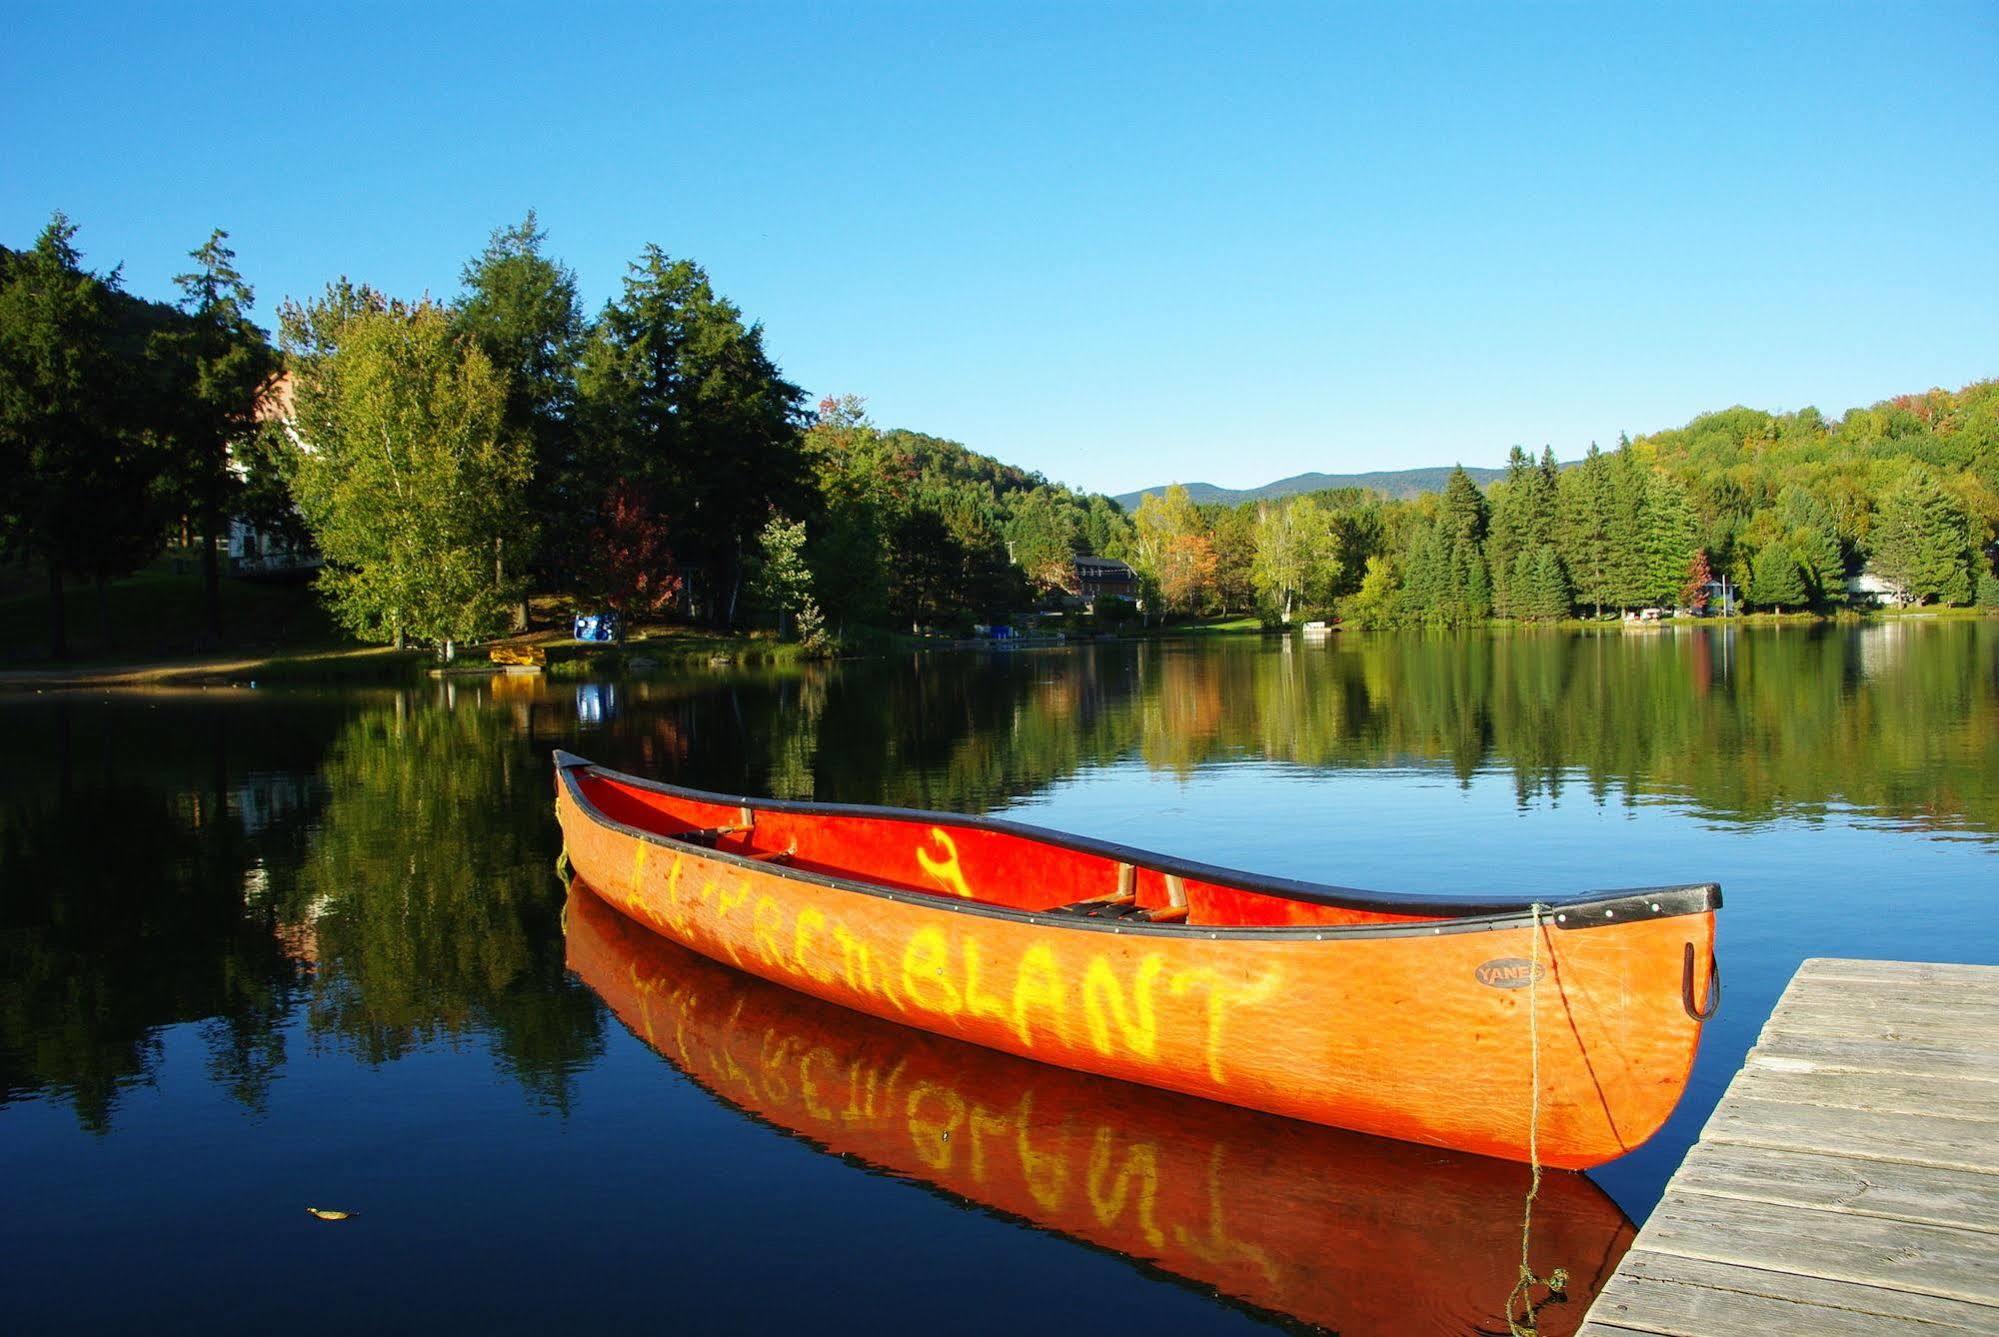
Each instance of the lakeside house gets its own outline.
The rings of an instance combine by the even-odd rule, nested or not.
[[[1097,598],[1108,597],[1135,600],[1138,594],[1138,579],[1134,569],[1120,560],[1088,555],[1076,555],[1073,560],[1075,591],[1086,607],[1093,611]]]
[[[266,527],[247,517],[234,515],[229,521],[226,543],[227,569],[231,574],[251,576],[285,576],[305,573],[322,567],[325,562],[300,523],[278,527]],[[259,424],[276,423],[301,449],[309,449],[296,430],[291,376],[285,371],[268,383],[255,411]],[[228,467],[240,482],[248,478],[248,470],[231,448]]]
[[[1911,601],[1906,587],[1864,567],[1860,572],[1847,578],[1845,582],[1845,590],[1850,601],[1857,605],[1888,606],[1903,606]]]

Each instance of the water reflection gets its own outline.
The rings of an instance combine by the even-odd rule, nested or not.
[[[602,1042],[599,1008],[562,970],[547,751],[558,745],[661,778],[738,792],[985,812],[1114,764],[1177,777],[1236,759],[1266,760],[1304,775],[1379,770],[1504,775],[1526,808],[1550,795],[1664,801],[1742,828],[1842,812],[1999,846],[1999,622],[1587,635],[1354,636],[1307,648],[1257,640],[1101,645],[1066,651],[859,661],[784,673],[558,686],[517,678],[365,692],[212,692],[0,700],[0,1104],[43,1094],[68,1102],[85,1128],[109,1128],[122,1089],[156,1080],[162,1028],[199,1022],[211,1079],[247,1109],[260,1108],[303,1034],[311,1044],[379,1066],[437,1042],[478,1042],[538,1107],[562,1110]]]
[[[500,1064],[538,1101],[562,1107],[573,1071],[599,1051],[599,1018],[586,997],[562,984],[557,908],[549,894],[549,862],[538,826],[550,792],[547,767],[504,713],[467,701],[454,708],[416,708],[399,696],[391,707],[364,710],[339,732],[320,769],[327,800],[299,860],[271,874],[271,899],[287,929],[310,948],[309,1030],[314,1036],[349,1048],[370,1063],[390,1061],[441,1038],[484,1034]]]
[[[636,926],[578,883],[567,901],[568,965],[633,1033],[701,1086],[741,1111],[836,1155],[1122,1256],[1260,1314],[1330,1331],[1395,1333],[1505,1331],[1504,1304],[1518,1268],[1524,1167],[1284,1120],[1027,1061],[862,1016],[712,963]],[[1568,1269],[1569,1294],[1539,1308],[1542,1334],[1571,1333],[1634,1234],[1622,1212],[1583,1175],[1552,1172],[1543,1179],[1533,1241],[1536,1270]]]
[[[773,681],[708,687],[629,685],[620,715],[587,739],[593,758],[731,791],[976,811],[1000,806],[1089,768],[1136,758],[1153,770],[1183,775],[1215,763],[1250,757],[1312,769],[1439,768],[1464,780],[1488,769],[1508,773],[1522,802],[1579,788],[1591,796],[1668,797],[1716,820],[1752,823],[1849,807],[1935,831],[1999,835],[1999,623],[1983,620],[1943,624],[1891,623],[1747,630],[1696,628],[1643,633],[1353,636],[1290,651],[1256,638],[846,664]]]

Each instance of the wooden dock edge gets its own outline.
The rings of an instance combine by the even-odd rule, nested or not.
[[[1581,1337],[1707,1337],[1725,1334],[1999,1334],[1999,967],[1811,958],[1794,975],[1736,1077],[1622,1262],[1589,1309]]]

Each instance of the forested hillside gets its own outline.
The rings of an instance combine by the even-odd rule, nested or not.
[[[1813,408],[1781,415],[1734,407],[1560,466],[1547,451],[1536,461],[1516,446],[1504,475],[1482,490],[1467,470],[1453,470],[1440,493],[1401,502],[1354,489],[1309,493],[1289,500],[1198,506],[1184,488],[1149,497],[1137,508],[1133,553],[1165,605],[1182,610],[1236,611],[1256,605],[1274,615],[1339,611],[1356,625],[1467,624],[1496,616],[1542,621],[1642,606],[1703,606],[1711,584],[1725,578],[1754,608],[1831,611],[1848,603],[1847,580],[1864,571],[1914,604],[1999,604],[1991,552],[1999,526],[1999,380],[1962,387],[1898,397],[1829,420]]]

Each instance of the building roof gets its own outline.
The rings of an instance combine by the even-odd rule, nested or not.
[[[1079,575],[1107,576],[1130,575],[1135,574],[1129,565],[1119,560],[1089,555],[1079,555],[1074,558],[1075,569]]]

